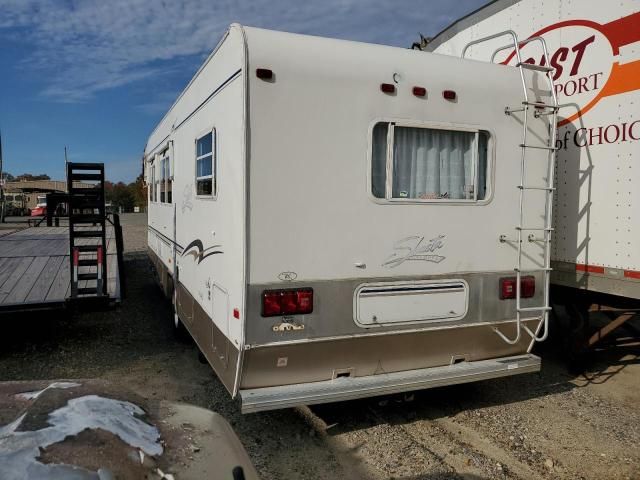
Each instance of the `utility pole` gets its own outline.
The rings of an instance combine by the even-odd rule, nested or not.
[[[0,130],[0,223],[4,223],[5,219],[5,201],[4,186],[3,165],[2,142],[2,136]]]

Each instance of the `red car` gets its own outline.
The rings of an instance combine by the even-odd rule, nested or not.
[[[46,214],[46,195],[38,195],[37,200],[37,205],[31,210],[31,214],[29,214],[33,217],[41,216],[45,216]]]

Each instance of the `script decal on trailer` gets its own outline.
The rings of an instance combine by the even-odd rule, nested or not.
[[[640,89],[640,60],[632,60],[622,64],[623,58],[620,53],[620,48],[640,41],[640,12],[604,24],[600,24],[591,20],[575,19],[555,23],[533,33],[531,37],[542,36],[549,45],[550,66],[554,68],[554,79],[556,91],[564,116],[558,123],[559,127],[571,123],[593,108],[604,98]],[[569,139],[577,147],[590,146],[594,144],[611,143],[640,140],[640,120],[632,118],[615,124],[577,129],[570,139],[571,133],[567,132],[564,138],[558,140],[558,147],[566,150]],[[522,62],[544,65],[544,58],[533,44],[526,44],[521,48]],[[511,52],[503,64],[516,64],[515,52]],[[562,46],[555,45],[558,31],[561,30]],[[610,58],[610,62],[602,62],[601,58]]]
[[[407,261],[423,261],[439,263],[446,259],[446,257],[435,253],[444,247],[446,235],[437,235],[439,236],[426,241],[424,236],[414,236],[406,237],[396,242],[393,247],[395,251],[383,262],[382,266],[390,268],[396,267]]]
[[[224,252],[222,250],[218,250],[222,245],[214,245],[205,249],[203,248],[203,244],[200,239],[196,239],[189,244],[184,250],[182,254],[183,257],[188,256],[193,256],[195,261],[199,264],[205,259],[212,255],[221,254]]]

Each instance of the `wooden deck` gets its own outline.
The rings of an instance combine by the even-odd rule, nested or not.
[[[63,304],[70,295],[70,276],[68,227],[33,227],[9,233],[0,236],[0,309],[45,307],[49,304]],[[107,226],[107,290],[110,297],[115,300],[120,300],[120,287],[115,236],[113,227]],[[76,240],[76,244],[91,244],[98,241],[94,239],[83,239],[83,243]],[[86,286],[80,282],[79,287]]]

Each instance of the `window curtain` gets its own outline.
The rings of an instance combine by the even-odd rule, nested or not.
[[[474,172],[473,167],[473,147],[475,134],[471,132],[453,131],[404,127],[396,127],[394,131],[394,147],[393,164],[394,174],[392,192],[393,198],[436,199],[473,199]]]
[[[374,127],[372,137],[372,194],[378,198],[385,198],[386,180],[386,167],[387,145],[387,139],[389,123],[377,123]]]

